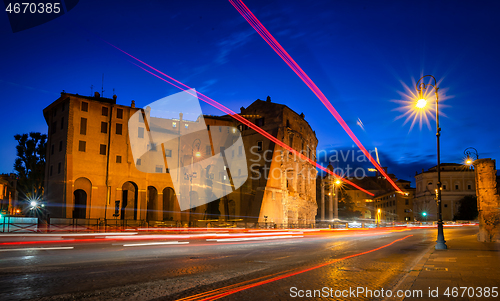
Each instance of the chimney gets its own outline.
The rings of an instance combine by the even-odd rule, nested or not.
[[[117,96],[118,95],[113,95],[113,99],[116,103]]]
[[[271,97],[269,96],[267,96],[266,102],[271,102]]]
[[[131,102],[131,108],[135,108],[135,102],[133,99]]]
[[[94,96],[95,98],[99,98],[100,96],[99,92],[94,92]]]

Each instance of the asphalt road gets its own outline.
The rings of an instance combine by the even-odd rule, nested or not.
[[[38,236],[20,237],[0,236],[0,300],[40,299],[45,300],[83,299],[88,300],[120,299],[137,300],[214,300],[220,298],[227,300],[289,300],[315,290],[330,294],[341,293],[333,299],[340,300],[358,300],[351,295],[342,297],[342,291],[362,288],[366,290],[394,289],[412,267],[435,243],[437,229],[337,231],[244,233],[221,233],[217,235],[131,235],[126,237],[119,235],[78,237],[74,236]],[[447,240],[477,232],[477,227],[445,228],[445,236]]]

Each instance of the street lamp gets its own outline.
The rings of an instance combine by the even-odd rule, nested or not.
[[[438,234],[435,249],[447,249],[447,245],[445,244],[443,228],[442,212],[441,195],[441,188],[440,165],[440,133],[441,129],[439,126],[438,98],[438,90],[436,78],[431,75],[425,75],[418,80],[416,86],[416,90],[418,91],[419,99],[416,104],[416,107],[420,109],[424,109],[428,102],[423,98],[423,90],[430,86],[434,89],[436,100],[436,123],[437,151],[437,173],[438,177],[437,188],[438,224]],[[422,80],[427,77],[431,77],[434,81],[434,85],[433,83],[425,84]]]
[[[464,150],[464,155],[465,153],[466,157],[465,163],[471,168],[474,161],[478,159],[478,153],[476,149],[472,147],[470,147]]]

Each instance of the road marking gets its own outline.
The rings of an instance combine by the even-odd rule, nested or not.
[[[174,241],[176,242],[157,242],[147,243],[129,244],[124,244],[123,246],[127,247],[136,246],[143,246],[156,245],[160,245],[177,244],[189,244],[189,242],[180,242]]]
[[[40,247],[38,248],[25,248],[7,249],[0,249],[0,252],[15,251],[27,251],[46,250],[59,250],[74,249],[74,247]]]

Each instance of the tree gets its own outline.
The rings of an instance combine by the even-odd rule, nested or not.
[[[42,198],[43,194],[44,177],[45,171],[47,135],[36,132],[30,132],[29,134],[15,135],[14,137],[18,143],[16,150],[17,158],[15,159],[14,168],[18,177],[18,189],[21,195],[26,199],[37,199]]]
[[[468,195],[463,197],[463,198],[459,200],[459,205],[458,210],[454,217],[454,220],[473,220],[477,219],[478,215],[477,202],[477,197],[473,195]]]
[[[338,194],[339,194],[338,198],[339,202],[338,204],[339,214],[339,218],[343,218],[347,219],[358,218],[362,215],[360,211],[354,211],[354,203],[352,200],[351,196],[341,189],[339,189]]]

